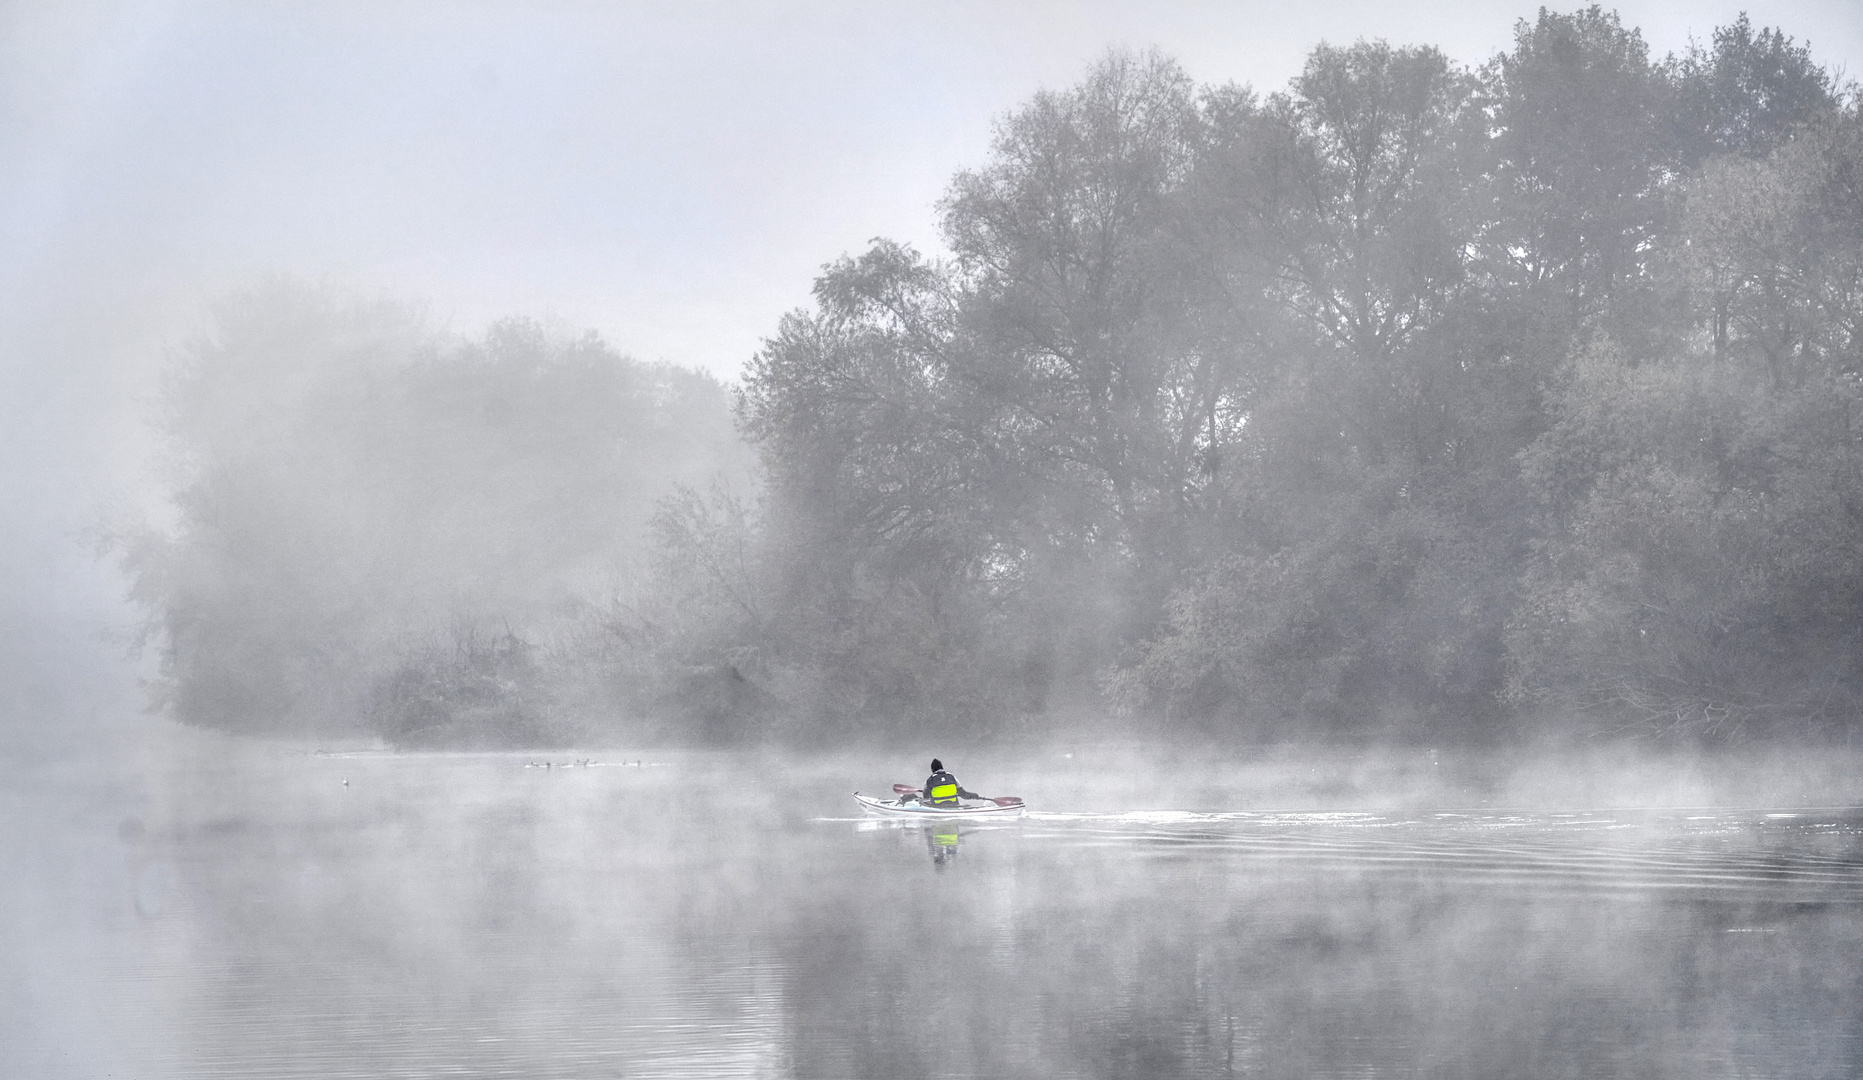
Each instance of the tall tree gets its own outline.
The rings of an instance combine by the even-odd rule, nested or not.
[[[963,680],[979,645],[978,583],[994,565],[1015,489],[998,456],[992,404],[981,399],[958,356],[966,348],[950,273],[899,245],[879,241],[867,253],[829,266],[816,284],[817,312],[790,314],[748,368],[737,408],[744,432],[760,449],[773,503],[767,520],[773,611],[769,644],[805,674],[800,704],[839,724],[909,719],[932,700],[942,701],[947,715],[965,714],[981,687]]]
[[[1708,157],[1721,154],[1763,157],[1784,141],[1794,129],[1834,113],[1839,105],[1832,76],[1811,59],[1809,46],[1799,44],[1776,27],[1754,31],[1744,11],[1733,24],[1713,30],[1709,47],[1693,44],[1683,57],[1672,62],[1679,95],[1675,115],[1684,167],[1696,167]]]
[[[1100,63],[1077,89],[1043,93],[1001,124],[989,167],[958,176],[942,205],[945,235],[967,280],[967,314],[986,343],[968,373],[1012,410],[1023,467],[1046,481],[1053,511],[1045,526],[1057,538],[1149,549],[1159,538],[1149,526],[1181,510],[1182,489],[1191,466],[1184,429],[1198,419],[1170,394],[1197,367],[1194,344],[1184,340],[1180,301],[1168,288],[1170,194],[1182,183],[1196,156],[1200,125],[1193,85],[1176,64],[1156,55],[1115,54]]]
[[[1246,729],[1288,722],[1341,723],[1375,696],[1400,713],[1445,696],[1465,702],[1482,691],[1479,639],[1496,637],[1498,618],[1471,598],[1493,578],[1475,541],[1486,522],[1468,517],[1468,495],[1445,481],[1470,371],[1447,329],[1463,301],[1472,222],[1462,193],[1487,137],[1481,116],[1470,108],[1471,81],[1434,50],[1361,41],[1350,48],[1319,47],[1287,94],[1271,97],[1257,119],[1239,109],[1204,166],[1202,183],[1225,218],[1237,222],[1233,242],[1264,271],[1262,289],[1280,311],[1273,323],[1275,369],[1253,395],[1235,465],[1226,476],[1233,511],[1224,544],[1216,545],[1171,603],[1169,625],[1113,683],[1127,705]]]
[[[1616,14],[1595,5],[1565,15],[1542,8],[1535,22],[1517,24],[1514,49],[1483,69],[1495,127],[1493,168],[1498,182],[1492,218],[1481,248],[1483,269],[1500,285],[1558,297],[1582,317],[1626,307],[1624,291],[1638,286],[1662,220],[1662,185],[1674,154],[1672,126],[1665,121],[1672,98],[1662,71],[1652,63],[1639,30],[1624,28]]]

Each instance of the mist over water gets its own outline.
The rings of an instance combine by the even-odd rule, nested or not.
[[[29,953],[51,959],[32,987],[34,1010],[8,1032],[10,1068],[32,1076],[1057,1076],[1852,1076],[1863,1064],[1856,951],[1863,946],[1863,815],[1808,806],[1505,806],[1490,801],[1549,783],[1492,758],[1285,751],[1157,771],[1131,746],[1001,751],[951,762],[968,788],[1028,798],[1021,820],[923,824],[860,816],[849,790],[882,790],[920,763],[863,754],[804,761],[741,752],[389,753],[261,744],[167,731],[150,745],[168,763],[129,778],[47,766],[21,789],[24,865],[60,887],[13,901],[8,921]],[[1824,775],[1706,760],[1695,773],[1725,803],[1777,781],[1799,799],[1832,797],[1857,763],[1833,761]]]
[[[54,4],[0,11],[0,661],[0,1078],[391,1077],[1863,1077],[1863,349],[1863,90],[1852,79],[1856,13],[1819,0],[1783,29],[1729,10],[1693,27],[1662,11],[1410,9],[988,5],[451,5]],[[920,783],[935,753],[974,791],[1026,800],[1020,816],[913,822],[865,815],[849,795]]]

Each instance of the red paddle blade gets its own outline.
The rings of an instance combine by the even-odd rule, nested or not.
[[[1010,796],[1012,797],[995,797],[990,800],[998,806],[1011,806],[1023,804],[1023,798]]]
[[[903,784],[896,783],[891,787],[895,793],[900,795],[913,794],[919,794],[920,788],[910,786]]]

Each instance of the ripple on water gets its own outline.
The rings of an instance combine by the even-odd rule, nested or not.
[[[1846,810],[1827,817],[1801,812],[1678,814],[1657,812],[1566,814],[1439,812],[1416,814],[1353,812],[1294,813],[1152,810],[1105,813],[1032,812],[1027,818],[1047,828],[1023,834],[1031,841],[1177,851],[1262,861],[1298,861],[1306,867],[1357,870],[1376,868],[1427,871],[1472,882],[1625,892],[1641,890],[1710,890],[1724,893],[1803,894],[1819,902],[1863,902],[1863,844],[1852,843],[1838,852],[1764,844],[1759,831],[1786,821],[1797,839],[1859,835],[1857,815]],[[1731,836],[1748,837],[1746,846],[1715,843]]]

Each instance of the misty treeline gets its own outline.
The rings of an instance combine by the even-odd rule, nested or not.
[[[736,388],[734,436],[723,389],[698,375],[630,363],[592,340],[557,341],[521,322],[446,348],[390,311],[247,300],[222,316],[221,336],[188,352],[171,390],[180,522],[125,547],[167,659],[164,691],[182,719],[237,728],[290,727],[319,710],[350,710],[397,743],[549,740],[602,731],[713,739],[1048,733],[1098,717],[1143,732],[1231,738],[1510,738],[1545,726],[1696,737],[1850,734],[1863,703],[1863,106],[1788,35],[1740,21],[1662,60],[1613,14],[1597,7],[1520,22],[1512,50],[1470,70],[1428,47],[1319,46],[1284,92],[1196,84],[1165,56],[1117,53],[1001,120],[990,159],[955,178],[939,206],[946,254],[935,259],[885,239],[824,269],[813,310],[787,315]],[[758,455],[754,488],[736,449],[739,434]]]
[[[750,454],[733,432],[727,388],[698,372],[626,361],[592,335],[570,336],[528,320],[503,321],[475,340],[445,333],[405,304],[359,301],[300,284],[275,280],[218,304],[214,331],[179,350],[161,393],[175,521],[119,530],[114,540],[133,576],[132,596],[152,615],[143,632],[160,645],[161,669],[154,700],[185,722],[270,735],[369,729],[399,745],[556,745],[593,734],[585,719],[654,704],[629,650],[684,618],[654,606],[652,562],[640,541],[660,502],[689,484],[727,491],[749,474]]]

